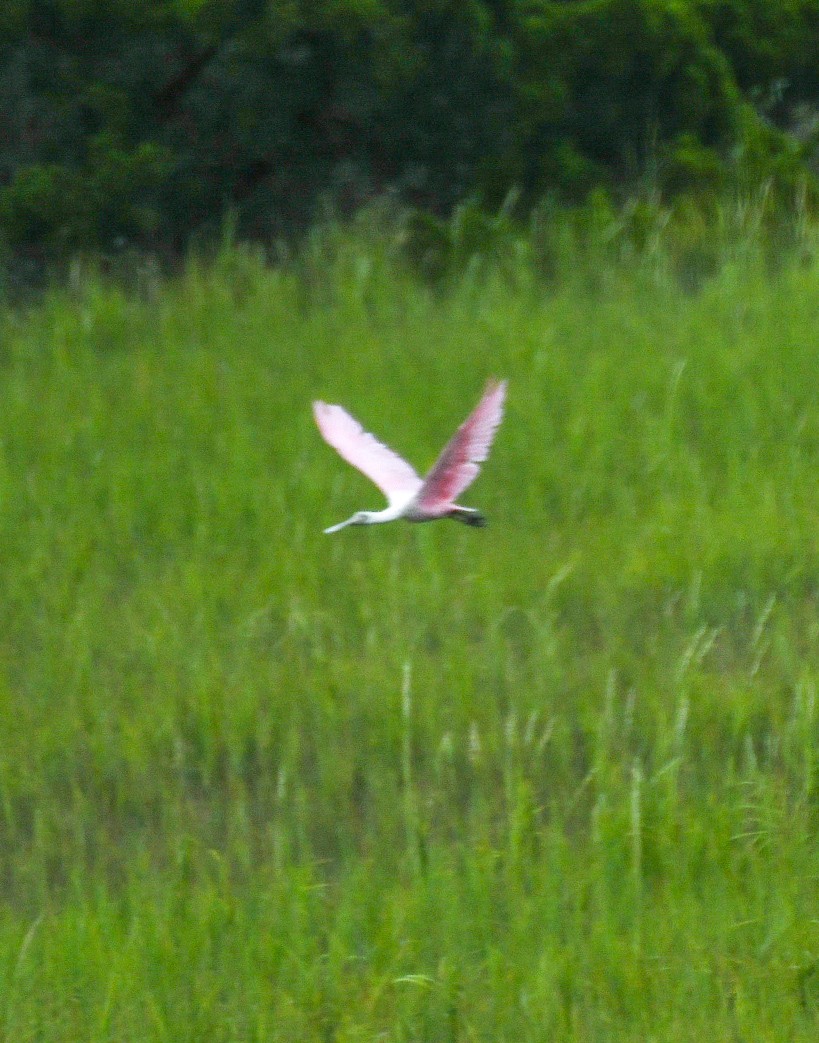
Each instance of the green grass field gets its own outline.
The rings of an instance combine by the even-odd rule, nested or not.
[[[3,311],[0,335],[0,1040],[26,1041],[431,1041],[782,1041],[815,1043],[819,1026],[819,260],[768,269],[741,253],[694,294],[641,266],[567,272],[546,287],[526,274],[467,274],[448,288],[426,289],[375,247],[349,239],[307,265],[267,269],[249,251],[231,250],[168,281],[147,275],[129,292],[82,272],[29,308]],[[381,508],[381,494],[322,443],[309,412],[312,397],[339,402],[422,470],[473,405],[488,375],[509,377],[508,411],[489,462],[463,501],[488,513],[490,528],[399,524],[321,533],[358,508]]]

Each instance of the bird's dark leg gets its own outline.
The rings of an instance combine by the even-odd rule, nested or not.
[[[449,512],[447,516],[468,525],[474,527],[483,527],[487,525],[487,518],[475,509],[458,506],[453,508]]]

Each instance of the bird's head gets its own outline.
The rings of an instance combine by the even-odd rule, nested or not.
[[[360,511],[355,513],[352,517],[342,522],[332,526],[324,530],[325,533],[332,533],[340,530],[348,526],[355,525],[363,525],[373,523],[376,512]]]

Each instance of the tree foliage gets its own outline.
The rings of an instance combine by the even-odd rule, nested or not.
[[[529,202],[549,191],[574,200],[601,186],[615,192],[650,174],[661,191],[719,189],[744,160],[747,177],[791,182],[804,174],[819,103],[819,0],[218,0],[6,0],[0,9],[0,221],[6,241],[15,248],[59,253],[79,246],[133,243],[178,249],[195,230],[217,227],[229,208],[245,233],[270,237],[307,224],[323,196],[345,210],[385,191],[439,214],[471,195],[496,205],[514,185]]]

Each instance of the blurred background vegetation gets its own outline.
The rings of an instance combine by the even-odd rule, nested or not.
[[[819,1037],[819,157],[819,0],[0,0],[0,1043],[289,1043],[577,1041],[584,1043],[814,1043]],[[458,525],[382,527],[325,538],[323,527],[379,500],[375,489],[320,441],[308,401],[340,401],[423,470],[491,373],[510,379],[508,414],[472,502],[492,519],[486,538]]]
[[[819,0],[209,0],[5,0],[0,7],[0,246],[7,257],[36,266],[87,249],[114,252],[135,247],[171,257],[222,228],[227,213],[238,235],[270,242],[301,232],[328,210],[343,217],[375,199],[392,198],[421,214],[413,241],[426,256],[430,238],[447,238],[453,209],[467,201],[481,213],[497,214],[512,190],[516,215],[529,215],[536,204],[618,206],[640,194],[702,213],[726,194],[765,192],[772,210],[816,200],[819,123]]]

